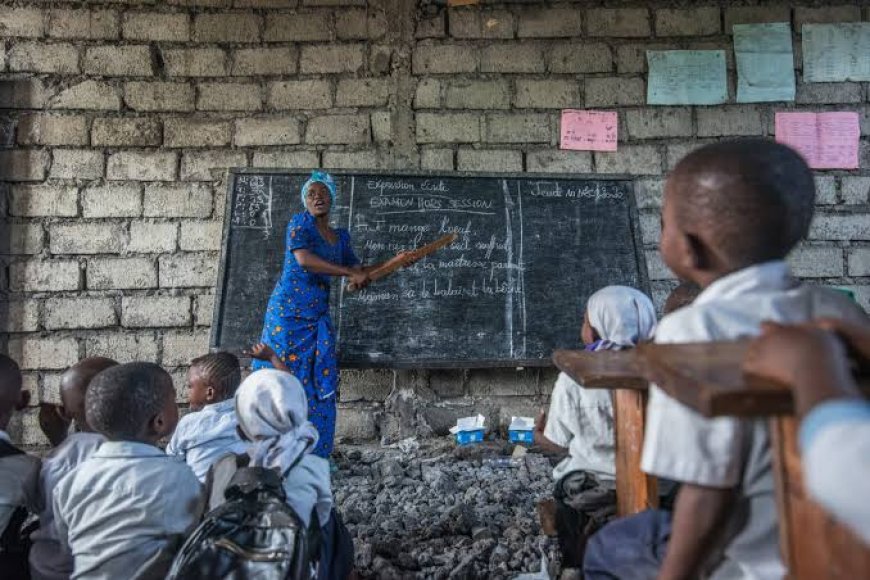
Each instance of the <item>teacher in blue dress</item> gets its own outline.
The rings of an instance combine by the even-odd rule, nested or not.
[[[309,419],[318,430],[319,440],[313,452],[325,458],[331,454],[333,447],[339,377],[335,334],[329,311],[330,277],[347,277],[355,286],[364,287],[369,281],[367,270],[361,266],[353,250],[349,232],[345,229],[333,229],[329,224],[329,212],[335,202],[336,186],[331,175],[315,170],[301,188],[301,196],[305,210],[293,216],[287,228],[283,270],[268,303],[260,341],[268,345],[303,385],[308,401]],[[254,360],[253,369],[272,366],[267,362]]]

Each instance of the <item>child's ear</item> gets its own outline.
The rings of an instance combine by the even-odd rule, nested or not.
[[[205,394],[206,400],[210,401],[214,401],[216,397],[217,391],[213,386],[208,386]]]
[[[15,408],[18,412],[24,409],[29,406],[31,399],[31,395],[30,390],[22,389],[19,394],[18,401]]]
[[[687,233],[686,236],[688,252],[687,257],[692,270],[699,271],[708,272],[714,269],[715,265],[715,261],[713,256],[710,252],[708,247],[701,237],[694,234]]]

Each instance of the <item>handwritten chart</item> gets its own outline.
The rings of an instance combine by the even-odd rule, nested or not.
[[[829,112],[823,113],[801,112],[778,112],[775,116],[775,135],[778,142],[791,146],[799,152],[813,169],[857,169],[859,165],[858,155],[860,132],[858,112]]]
[[[767,23],[765,24],[736,24],[732,27],[738,77],[737,90],[737,102],[795,101],[795,80],[791,28],[789,23]]]
[[[725,103],[728,97],[725,52],[721,50],[669,50],[667,51],[647,51],[648,68],[647,103],[653,105],[686,105],[693,104],[708,105]]]
[[[802,46],[804,65],[804,82],[815,82],[866,81],[870,80],[870,23],[840,23],[836,24],[804,24],[802,31]]]
[[[567,150],[606,151],[617,151],[618,121],[617,112],[590,111],[569,109],[562,111],[560,129],[560,148]]]

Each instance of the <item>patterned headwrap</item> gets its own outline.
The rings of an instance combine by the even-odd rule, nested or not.
[[[304,207],[308,188],[314,183],[321,183],[326,186],[329,191],[333,205],[335,204],[336,196],[336,185],[332,176],[328,173],[323,171],[314,170],[308,180],[302,185],[301,192],[301,198]]]

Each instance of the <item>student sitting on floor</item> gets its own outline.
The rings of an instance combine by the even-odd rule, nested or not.
[[[74,432],[65,437],[63,441],[48,454],[43,461],[40,480],[43,509],[40,515],[39,528],[30,536],[33,542],[30,554],[31,577],[37,580],[65,580],[73,573],[73,559],[68,546],[59,543],[54,519],[53,496],[57,483],[94,453],[107,438],[95,432],[87,422],[85,410],[86,391],[93,378],[102,371],[117,365],[116,361],[101,357],[91,357],[83,360],[69,368],[61,377],[60,388],[61,405],[55,429],[42,422],[43,428],[49,432],[59,433],[68,426],[67,420],[73,422]]]
[[[796,412],[801,421],[799,435],[804,483],[810,495],[836,518],[855,531],[870,546],[870,504],[867,500],[867,486],[870,479],[870,401],[862,397],[854,380],[844,346],[848,347],[862,365],[870,365],[870,325],[851,324],[840,320],[816,320],[813,325],[784,326],[773,323],[766,324],[761,337],[752,343],[744,365],[744,371],[770,378],[791,386],[794,392]]]
[[[307,419],[307,399],[301,384],[292,374],[276,369],[264,369],[253,373],[243,381],[236,395],[236,407],[240,429],[249,443],[250,466],[272,468],[281,475],[288,503],[306,526],[319,525],[321,529],[322,544],[318,577],[322,579],[344,579],[350,574],[353,564],[353,545],[350,536],[333,507],[329,462],[325,459],[312,454],[318,439],[317,429]]]
[[[563,566],[567,568],[581,568],[586,534],[594,530],[587,522],[587,512],[601,526],[614,509],[615,447],[611,393],[603,389],[584,389],[564,373],[560,373],[552,392],[548,415],[542,412],[536,422],[535,443],[545,450],[568,452],[568,456],[554,468],[553,476],[556,481],[556,518],[563,558]],[[581,336],[587,351],[620,350],[634,347],[640,342],[652,338],[656,322],[654,305],[646,295],[633,288],[622,286],[608,286],[594,293],[587,302]],[[590,506],[590,492],[595,496]],[[601,507],[607,514],[597,514]]]
[[[153,363],[130,363],[113,367],[99,373],[92,381],[86,392],[86,418],[89,425],[109,440],[57,484],[54,495],[54,509],[59,543],[68,545],[74,559],[73,578],[103,579],[128,578],[158,578],[166,574],[176,548],[199,520],[202,510],[201,486],[189,466],[166,455],[156,444],[159,440],[171,434],[178,421],[178,408],[170,375]]]
[[[705,288],[694,303],[661,319],[655,342],[678,343],[729,340],[759,334],[762,321],[801,322],[818,315],[860,319],[866,315],[840,292],[801,284],[791,276],[784,258],[807,233],[813,213],[815,194],[813,176],[803,159],[793,150],[769,140],[756,138],[715,143],[698,149],[679,162],[665,185],[660,248],[665,264],[682,279],[692,281]],[[650,511],[612,522],[590,539],[584,563],[585,578],[693,578],[705,575],[715,578],[780,579],[785,572],[780,558],[771,453],[766,421],[729,418],[707,419],[651,386],[641,467],[649,474],[674,480],[681,484],[673,512]]]
[[[38,458],[26,454],[13,445],[7,431],[13,412],[25,409],[31,397],[29,391],[22,389],[22,376],[16,362],[4,354],[0,354],[0,570],[5,578],[28,578],[27,553],[30,541],[22,527],[29,513],[37,513],[40,508],[38,485],[40,462]]]
[[[189,403],[192,411],[181,419],[166,449],[166,453],[180,458],[188,464],[200,481],[204,482],[209,469],[216,460],[229,453],[237,454],[245,452],[246,445],[238,436],[234,397],[241,380],[241,373],[238,358],[227,351],[203,355],[193,360],[187,374]]]
[[[701,288],[697,284],[690,282],[682,281],[672,290],[666,299],[662,312],[666,315],[691,304],[701,292]]]

